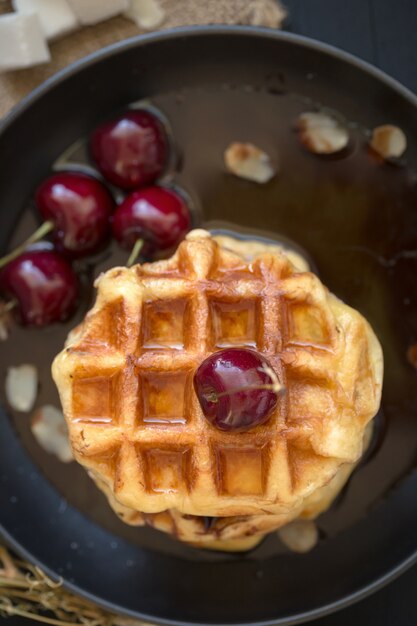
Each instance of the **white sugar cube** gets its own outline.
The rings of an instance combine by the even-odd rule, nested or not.
[[[88,25],[95,24],[115,16],[127,10],[129,4],[128,0],[68,0],[79,21],[84,25]]]
[[[13,7],[18,13],[25,14],[36,13],[39,18],[44,34],[47,39],[54,39],[74,31],[78,25],[78,21],[67,0],[12,0]]]
[[[123,14],[128,18],[135,22],[140,28],[147,29],[151,29],[155,28],[161,24],[165,18],[165,14],[158,1],[159,0],[130,0],[129,6],[128,10]]]
[[[50,61],[50,54],[42,29],[39,18],[34,14],[27,15],[21,14],[9,13],[0,16],[0,71],[19,69]]]

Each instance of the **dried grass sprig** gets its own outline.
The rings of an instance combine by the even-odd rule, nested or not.
[[[143,626],[142,622],[116,616],[75,595],[64,588],[61,581],[56,582],[50,578],[38,567],[22,561],[17,558],[5,547],[0,545],[0,616],[19,616],[54,626],[72,626],[76,625],[85,626]]]

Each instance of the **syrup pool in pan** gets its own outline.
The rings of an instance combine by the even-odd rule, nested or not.
[[[416,466],[417,453],[416,432],[417,398],[415,393],[416,373],[405,357],[409,346],[417,341],[417,291],[414,286],[417,269],[417,177],[404,163],[383,163],[367,150],[368,130],[356,127],[353,120],[348,123],[351,138],[349,148],[331,158],[310,154],[300,144],[294,129],[294,120],[301,113],[314,107],[301,96],[223,85],[218,87],[163,94],[153,99],[152,103],[169,121],[176,155],[163,182],[183,188],[191,204],[195,225],[239,237],[280,242],[301,252],[331,291],[364,314],[371,323],[383,346],[385,359],[385,376],[382,406],[375,422],[374,436],[368,452],[334,505],[317,520],[322,542],[347,528],[380,503]],[[84,470],[77,463],[64,464],[38,447],[30,429],[30,416],[8,410],[20,439],[35,463],[68,503],[114,534],[115,548],[119,536],[148,548],[199,560],[228,560],[237,556],[189,548],[152,529],[127,526],[118,519]],[[39,330],[14,327],[2,351],[0,366],[3,381],[8,366],[33,362],[39,369],[40,387],[36,407],[47,403],[59,406],[58,395],[50,374],[51,361],[61,348],[70,329],[80,321],[92,304],[94,295],[91,285],[95,276],[113,266],[126,264],[128,254],[113,243],[107,251],[82,263],[83,299],[75,317],[66,324]],[[251,142],[268,152],[279,174],[263,186],[225,173],[223,151],[233,141]],[[61,156],[57,155],[56,167],[90,171],[85,139],[81,138]],[[28,202],[10,242],[11,248],[29,235],[38,224],[28,188]],[[275,532],[247,557],[261,559],[285,551]],[[267,120],[275,115],[276,127],[272,128],[263,124],[262,110],[268,110]]]

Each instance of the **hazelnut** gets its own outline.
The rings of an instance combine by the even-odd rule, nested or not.
[[[7,373],[5,384],[5,390],[7,399],[11,407],[17,411],[26,412],[32,409],[36,400],[38,388],[38,375],[36,367],[30,364],[24,364],[16,367],[9,367]]]
[[[62,411],[51,405],[45,405],[36,411],[32,417],[31,426],[32,433],[39,444],[46,452],[56,455],[60,461],[67,463],[73,461],[73,456],[68,434],[67,426]]]
[[[296,520],[284,526],[278,530],[278,535],[280,539],[285,546],[294,552],[303,553],[310,551],[315,547],[318,541],[318,530],[316,525],[313,521],[305,520]]]
[[[225,165],[229,171],[239,177],[259,183],[266,183],[274,177],[276,173],[273,168],[269,156],[263,151],[251,143],[240,143],[236,142],[229,145],[224,154]]]
[[[385,159],[401,157],[407,148],[407,140],[403,131],[397,126],[386,124],[374,128],[369,146],[380,156]]]
[[[297,127],[300,141],[307,150],[316,154],[332,154],[341,151],[348,145],[349,139],[349,135],[347,129],[343,126],[334,118],[326,114],[318,112],[305,112],[300,115],[297,121]]]

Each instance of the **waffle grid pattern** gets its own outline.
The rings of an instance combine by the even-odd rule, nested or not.
[[[170,260],[131,268],[115,268],[99,279],[98,301],[81,328],[75,331],[60,363],[60,371],[70,384],[68,393],[61,394],[77,459],[110,487],[119,501],[126,506],[149,514],[173,508],[192,515],[242,515],[263,512],[283,513],[333,476],[343,461],[360,452],[344,451],[314,440],[314,424],[330,424],[332,416],[344,406],[347,418],[352,415],[357,399],[354,384],[350,394],[333,373],[335,360],[345,358],[344,344],[325,289],[315,275],[295,272],[284,255],[261,255],[251,265],[229,252],[221,250],[211,238],[190,237]],[[206,356],[226,345],[253,347],[267,357],[286,390],[269,422],[243,434],[219,432],[205,420],[192,386],[192,374]],[[368,351],[352,350],[348,359],[364,360],[369,374]],[[365,413],[370,419],[375,403],[370,397]],[[308,468],[319,470],[316,482]]]

